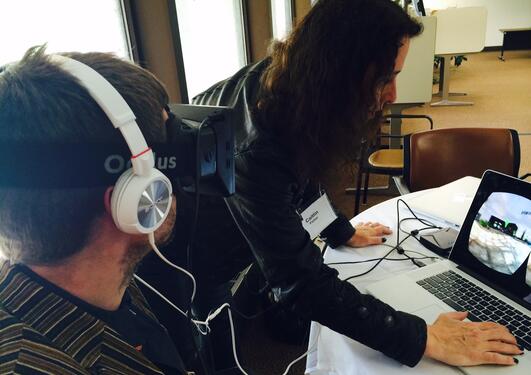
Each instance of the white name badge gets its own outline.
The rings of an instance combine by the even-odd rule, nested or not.
[[[300,214],[302,218],[302,224],[304,228],[309,234],[312,240],[315,238],[338,217],[337,216],[326,194],[325,193]]]

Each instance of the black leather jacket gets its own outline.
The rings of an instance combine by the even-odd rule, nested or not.
[[[276,299],[296,312],[381,352],[409,366],[414,366],[423,355],[426,343],[426,324],[422,319],[403,312],[399,312],[371,296],[362,294],[352,285],[339,279],[337,271],[323,264],[323,259],[319,249],[312,241],[303,227],[297,210],[305,208],[319,196],[319,190],[307,181],[301,181],[291,164],[290,152],[281,146],[275,138],[253,121],[252,111],[259,93],[259,78],[269,61],[264,60],[256,64],[245,67],[232,77],[215,85],[193,99],[194,104],[234,106],[240,118],[236,131],[237,152],[235,160],[236,174],[236,195],[226,201],[240,230],[247,241]],[[333,247],[344,244],[354,233],[353,227],[342,214],[320,234]]]

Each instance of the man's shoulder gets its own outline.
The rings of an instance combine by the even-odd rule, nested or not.
[[[147,315],[155,321],[158,322],[156,315],[152,311],[150,306],[134,279],[132,279],[127,289],[127,290],[131,298],[132,302],[136,307],[140,308],[143,313]]]
[[[0,346],[2,350],[0,354],[0,374],[17,373],[48,374],[58,371],[65,374],[86,374],[86,371],[80,367],[76,361],[67,354],[57,348],[44,336],[28,324],[23,322],[7,311],[0,304]]]
[[[29,325],[7,311],[0,305],[0,348],[6,345],[17,346],[24,345],[26,340],[33,341],[38,341],[42,343],[46,341],[45,337]]]

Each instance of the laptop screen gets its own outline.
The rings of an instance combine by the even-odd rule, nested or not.
[[[531,184],[521,180],[491,171],[487,171],[484,175],[461,229],[449,259],[460,265],[462,269],[479,277],[482,281],[530,309],[531,306]]]

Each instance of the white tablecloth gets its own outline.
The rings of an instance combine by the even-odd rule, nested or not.
[[[379,352],[371,349],[343,335],[337,333],[315,322],[312,322],[309,344],[309,350],[306,366],[306,374],[317,375],[328,375],[411,374],[448,375],[461,374],[460,370],[428,359],[423,359],[416,367],[412,368],[402,365]],[[389,236],[386,243],[394,246],[396,242],[397,221],[396,204],[397,197],[370,208],[351,220],[353,224],[361,222],[377,221],[392,228],[394,234]],[[360,291],[364,292],[367,285],[405,271],[417,268],[411,261],[383,261],[368,275],[350,280]],[[329,249],[325,255],[325,263],[362,260],[381,257],[391,249],[386,246],[374,246],[360,249],[345,248]],[[336,265],[341,279],[345,278],[368,270],[375,262],[350,265]],[[427,255],[435,256],[414,239],[410,238],[402,244],[403,249],[417,251]],[[421,228],[422,224],[416,221],[403,222],[402,229],[409,230]],[[400,218],[413,217],[402,203],[400,209]],[[421,192],[399,197],[406,201]],[[404,257],[395,252],[389,256],[396,259]],[[404,238],[406,234],[400,233],[400,239]],[[410,253],[412,257],[422,255]],[[423,260],[428,265],[430,260]]]

